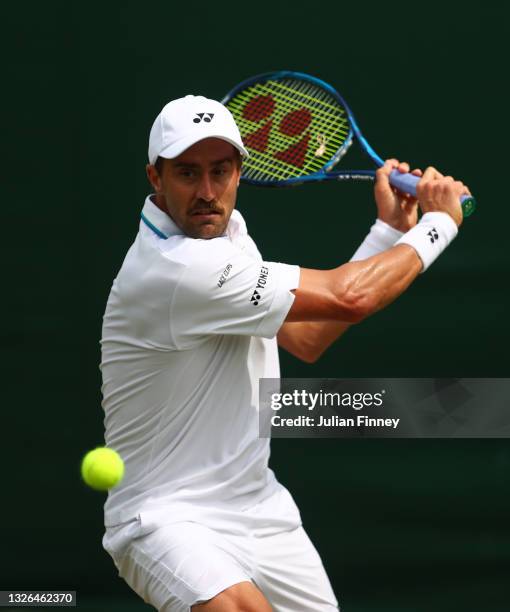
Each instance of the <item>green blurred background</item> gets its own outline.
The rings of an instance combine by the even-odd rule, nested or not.
[[[508,10],[502,2],[402,4],[170,2],[84,2],[11,4],[3,9],[3,125],[4,273],[2,347],[4,368],[3,435],[3,494],[0,518],[0,589],[77,589],[80,610],[149,610],[117,576],[113,563],[101,547],[103,496],[84,488],[78,474],[80,455],[103,440],[98,344],[103,311],[112,281],[137,230],[139,212],[148,189],[144,171],[148,133],[154,117],[168,100],[190,93],[220,98],[237,82],[255,73],[284,68],[308,72],[332,83],[345,95],[369,141],[382,156],[397,156],[421,168],[431,164],[466,181],[478,198],[479,210],[463,226],[456,242],[397,303],[353,329],[313,367],[282,354],[283,375],[298,377],[508,377],[508,203],[506,184]],[[320,551],[344,612],[508,611],[510,446],[507,440],[292,440],[273,441],[272,466],[297,499],[307,530]],[[370,184],[324,184],[283,191],[241,187],[238,204],[265,258],[319,268],[335,267],[350,257],[376,216]]]

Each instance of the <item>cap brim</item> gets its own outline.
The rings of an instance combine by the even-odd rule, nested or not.
[[[174,143],[159,153],[159,156],[168,159],[173,159],[179,156],[186,150],[198,142],[207,138],[217,138],[226,141],[235,147],[241,154],[245,158],[249,157],[248,151],[240,144],[234,140],[227,137],[221,134],[213,134],[202,135],[199,137],[193,136],[189,136]]]

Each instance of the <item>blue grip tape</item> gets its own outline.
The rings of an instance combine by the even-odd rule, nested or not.
[[[416,197],[416,186],[420,179],[420,177],[407,173],[402,173],[397,170],[391,172],[389,179],[392,186],[404,193],[408,193]],[[460,199],[464,217],[468,216],[473,213],[477,204],[473,196],[462,195]]]

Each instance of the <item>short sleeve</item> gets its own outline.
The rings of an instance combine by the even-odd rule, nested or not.
[[[170,311],[170,329],[173,341],[178,348],[187,348],[205,340],[209,335],[248,335],[273,338],[281,327],[294,300],[292,290],[298,288],[300,269],[296,266],[258,259],[236,247],[227,239],[215,239],[207,241],[195,241],[193,256],[182,273],[173,295]]]

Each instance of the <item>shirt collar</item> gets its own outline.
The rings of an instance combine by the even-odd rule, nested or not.
[[[151,229],[158,236],[165,239],[171,236],[180,235],[184,235],[181,229],[175,223],[169,215],[161,210],[151,199],[152,194],[146,198],[141,215],[142,223]],[[234,209],[231,215],[225,234],[233,241],[240,237],[247,235],[247,228],[244,219],[239,211]]]

